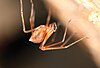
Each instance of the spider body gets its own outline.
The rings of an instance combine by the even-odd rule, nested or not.
[[[51,34],[55,32],[57,28],[57,27],[56,23],[53,23],[48,26],[44,25],[40,25],[40,26],[34,29],[34,31],[33,31],[31,36],[29,40],[30,41],[34,43],[41,43],[44,39],[47,33],[50,32]]]
[[[34,5],[32,0],[30,0],[31,6],[31,10],[30,21],[30,25],[31,29],[30,30],[26,30],[25,25],[24,17],[23,12],[23,5],[22,0],[20,0],[21,8],[21,14],[23,29],[24,33],[30,33],[30,31],[32,35],[31,36],[29,40],[30,41],[34,43],[41,43],[39,47],[41,50],[45,51],[46,50],[50,50],[63,49],[67,48],[84,39],[85,38],[87,37],[85,37],[81,38],[70,44],[66,46],[65,46],[68,41],[73,37],[74,34],[75,36],[75,33],[71,35],[66,39],[67,28],[68,24],[66,22],[66,27],[63,37],[62,35],[63,39],[62,40],[58,42],[53,44],[48,44],[50,45],[46,44],[46,42],[53,33],[56,32],[57,28],[57,26],[55,22],[51,24],[49,24],[51,15],[51,12],[49,8],[49,10],[47,19],[46,24],[47,25],[41,25],[36,28],[34,28],[34,22],[35,16],[35,12],[33,8]],[[51,41],[52,42],[54,42],[55,38],[55,35],[54,35]],[[61,46],[56,46],[56,45],[60,45]],[[69,22],[72,20],[67,21]]]

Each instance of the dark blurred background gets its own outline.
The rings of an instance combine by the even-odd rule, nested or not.
[[[40,44],[35,44],[31,42],[28,41],[31,35],[31,33],[25,34],[22,30],[22,26],[20,12],[20,1],[18,0],[0,0],[0,68],[97,68],[95,64],[92,60],[90,56],[87,55],[86,50],[84,53],[84,50],[78,45],[79,43],[67,49],[60,50],[48,51],[42,51],[38,48]],[[43,2],[43,0],[34,0],[35,10],[36,15],[35,20],[35,27],[36,27],[42,24],[46,25],[45,24],[48,12],[47,11]],[[25,21],[27,29],[31,29],[29,27],[30,7],[30,3],[29,0],[23,0],[24,9],[24,13]],[[59,27],[57,31],[58,32],[57,35],[56,40],[59,41],[60,41],[63,35],[64,28],[62,26],[61,28]],[[50,23],[56,21],[58,21],[52,17]]]

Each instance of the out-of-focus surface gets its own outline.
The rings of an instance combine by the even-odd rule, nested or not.
[[[77,3],[78,4],[82,7],[81,8],[80,10],[85,13],[82,15],[86,15],[86,16],[89,22],[93,23],[96,28],[97,28],[99,33],[100,33],[100,0],[75,0]],[[87,12],[86,13],[86,11],[87,11]]]
[[[20,25],[21,27],[20,23],[20,19],[19,6],[19,1],[11,0],[10,1],[4,0],[0,0],[0,47],[5,47],[3,46],[7,44],[11,41],[14,41],[18,35],[17,34],[20,30]]]
[[[85,46],[84,51],[86,48],[89,53],[90,55],[91,53],[90,57],[92,57],[92,58],[95,62],[98,67],[100,68],[100,57],[99,59],[100,55],[100,44],[99,39],[100,41],[100,35],[98,30],[99,29],[95,27],[93,23],[88,20],[88,16],[87,15],[91,13],[87,11],[90,11],[88,10],[83,11],[84,14],[82,14],[82,10],[80,9],[84,9],[83,4],[80,5],[75,2],[75,0],[61,0],[63,1],[59,0],[54,0],[56,1],[52,0],[46,0],[47,3],[45,3],[46,5],[52,8],[52,12],[53,12],[56,18],[57,18],[65,25],[68,21],[70,19],[72,20],[69,27],[70,31],[78,33],[79,35],[76,36],[79,37],[79,36],[83,37],[82,35],[86,36],[87,37],[89,38],[87,39],[85,39],[83,40],[85,45],[83,46]],[[87,1],[91,1],[93,0],[80,0],[84,2],[85,1],[85,2]],[[68,7],[71,6],[71,8]],[[86,2],[85,4],[87,4]],[[57,11],[59,12],[56,12]]]
[[[20,13],[20,5],[19,0],[0,0],[0,47],[1,51],[0,58],[0,68],[96,68],[96,67],[95,63],[91,60],[91,58],[87,56],[85,52],[83,52],[81,48],[77,45],[75,45],[70,48],[62,50],[48,51],[42,51],[38,49],[39,45],[37,44],[32,43],[27,40],[29,39],[31,34],[24,34],[22,30],[22,27]],[[38,0],[34,0],[35,6],[36,15],[35,26],[42,25],[40,24],[45,24],[47,13],[42,1]],[[30,4],[29,0],[23,0],[24,6],[24,11],[25,21],[28,27],[29,22],[30,8]],[[59,34],[57,38],[57,40],[61,39],[61,34]],[[51,22],[54,21],[53,18]],[[60,31],[62,30],[57,31],[60,32]]]

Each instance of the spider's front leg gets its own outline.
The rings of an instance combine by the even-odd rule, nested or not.
[[[31,12],[30,19],[30,23],[31,29],[30,30],[26,30],[25,28],[25,24],[23,11],[23,4],[22,0],[20,0],[21,9],[21,13],[22,23],[24,33],[28,33],[34,31],[33,27],[34,29],[34,22],[35,16],[34,5],[32,0],[30,0],[31,6]]]

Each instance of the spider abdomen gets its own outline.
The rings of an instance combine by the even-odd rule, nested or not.
[[[46,26],[44,25],[40,25],[39,27],[35,28],[35,29],[32,33],[31,38],[28,40],[34,43],[39,43],[43,41],[45,37],[46,33]]]

